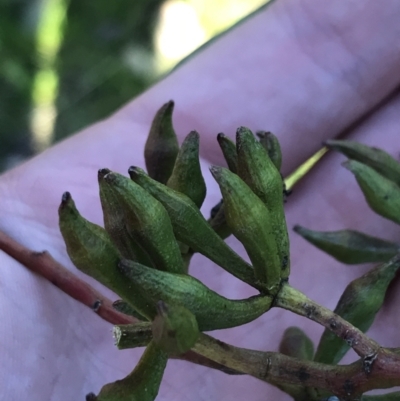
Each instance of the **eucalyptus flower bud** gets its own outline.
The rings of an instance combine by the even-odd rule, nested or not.
[[[269,212],[270,220],[269,224],[273,233],[278,251],[281,268],[281,278],[288,279],[290,272],[290,264],[289,241],[284,211],[283,186],[283,181],[280,173],[272,162],[263,146],[259,143],[249,129],[241,126],[237,131],[238,174],[242,179],[262,201],[266,206]]]
[[[185,195],[165,186],[150,178],[144,171],[137,167],[130,167],[129,172],[131,179],[141,186],[162,204],[168,212],[176,238],[194,250],[203,254],[233,275],[246,282],[252,285],[254,284],[254,272],[251,266],[238,256],[213,230],[202,215],[196,205]]]
[[[148,172],[151,177],[160,182],[165,183],[167,182],[173,170],[176,158],[178,154],[179,148],[177,137],[172,124],[172,115],[174,107],[174,102],[171,100],[160,108],[154,117],[148,137],[146,142],[144,151],[146,167]]]
[[[265,285],[270,293],[276,293],[279,289],[281,278],[281,264],[273,230],[269,211],[263,203],[244,182],[236,175],[227,169],[220,167],[212,167],[210,171],[220,186],[224,201],[224,207],[226,220],[233,234],[244,246],[254,267],[255,275],[258,280]]]
[[[296,225],[293,230],[321,250],[327,253],[342,263],[351,264],[356,264],[378,262],[386,261],[397,254],[400,250],[400,245],[368,235],[354,230],[342,230],[330,232],[323,232],[310,230],[300,226]]]
[[[265,131],[259,131],[255,133],[259,138],[262,145],[267,152],[268,155],[272,162],[275,166],[278,171],[282,170],[281,169],[282,161],[282,155],[281,148],[279,142],[277,138],[273,133]]]
[[[362,331],[367,331],[372,324],[376,314],[382,307],[387,289],[400,267],[400,255],[387,262],[372,269],[361,277],[354,280],[348,285],[340,298],[334,312]],[[330,364],[336,364],[340,361],[352,344],[344,341],[330,331],[326,329],[322,336],[315,355],[315,361]]]
[[[86,397],[86,401],[154,401],[158,393],[160,385],[168,359],[166,353],[161,350],[154,342],[150,342],[136,367],[133,372],[123,379],[103,386],[98,396],[93,395],[93,392]]]
[[[59,226],[67,248],[67,252],[71,260],[78,269],[90,276],[109,288],[120,296],[143,315],[150,318],[154,315],[155,311],[154,305],[151,304],[136,284],[127,282],[123,274],[119,271],[118,266],[121,256],[109,237],[106,231],[101,227],[86,220],[80,215],[70,194],[66,191],[63,195],[61,204],[59,208]]]
[[[370,167],[383,176],[400,186],[400,163],[394,158],[386,152],[378,148],[369,146],[348,140],[329,140],[324,143],[328,148],[340,152],[349,158],[357,161]]]
[[[282,339],[280,343],[279,350],[282,354],[290,356],[296,358],[306,360],[312,360],[314,353],[314,346],[311,340],[300,328],[296,327],[290,327],[285,330]]]
[[[233,173],[237,173],[237,153],[235,143],[228,138],[227,136],[220,132],[217,136],[217,140],[221,149],[228,166],[229,170],[233,172]]]
[[[370,167],[354,160],[349,160],[342,165],[354,174],[359,185],[370,207],[378,214],[388,219],[400,224],[400,187],[392,181],[383,176]]]
[[[104,226],[111,239],[121,254],[123,258],[134,260],[148,266],[154,266],[148,254],[137,242],[127,224],[125,209],[112,189],[104,182],[104,176],[111,172],[109,169],[102,168],[98,172],[98,178],[100,199],[103,213]]]
[[[195,131],[191,131],[183,142],[179,151],[172,174],[167,182],[167,186],[186,195],[200,208],[206,196],[206,185],[201,170],[199,158],[199,134]]]
[[[133,282],[139,285],[153,301],[155,305],[160,300],[172,305],[181,305],[185,307],[195,315],[200,331],[208,331],[239,326],[254,320],[270,309],[272,302],[272,297],[268,296],[256,296],[241,300],[230,300],[218,294],[193,277],[187,275],[170,273],[161,271],[147,267],[131,261],[123,260],[120,264],[121,271]]]
[[[196,342],[199,336],[199,328],[195,316],[186,308],[180,305],[167,304],[161,300],[157,304],[157,309],[158,313],[152,324],[153,341],[169,355],[174,356],[180,355],[190,350]]]
[[[114,195],[123,209],[125,216],[128,229],[137,242],[147,253],[157,269],[174,272],[183,272],[184,268],[179,247],[174,235],[171,223],[168,214],[162,205],[147,192],[138,185],[128,178],[116,173],[109,173],[103,179],[104,183]]]

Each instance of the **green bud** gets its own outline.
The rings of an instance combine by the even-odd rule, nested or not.
[[[280,343],[279,350],[282,354],[290,356],[296,358],[306,360],[312,360],[314,353],[314,346],[311,340],[300,328],[296,327],[290,327],[285,330],[282,339]]]
[[[354,280],[347,286],[336,307],[334,312],[362,331],[367,331],[372,324],[376,314],[382,306],[387,289],[400,267],[400,257],[398,256],[389,261],[372,269],[361,277]],[[315,357],[315,361],[328,364],[336,364],[340,361],[352,344],[344,341],[326,329],[321,338]]]
[[[167,182],[173,170],[176,158],[178,154],[179,148],[177,137],[172,124],[172,115],[174,106],[174,102],[171,100],[160,108],[154,117],[146,143],[144,152],[146,167],[148,172],[151,177],[160,182],[165,183]]]
[[[104,385],[97,397],[92,393],[86,396],[86,401],[154,401],[158,393],[160,385],[167,362],[168,357],[154,342],[150,342],[135,369],[124,379]]]
[[[397,392],[393,392],[379,395],[364,395],[361,397],[361,401],[399,401],[400,399],[400,391],[395,391]]]
[[[70,194],[66,191],[63,195],[61,204],[59,208],[59,226],[66,245],[68,255],[75,266],[84,273],[94,278],[101,283],[109,288],[120,296],[143,315],[150,318],[154,315],[155,311],[154,305],[150,304],[137,285],[127,281],[123,274],[119,271],[118,266],[121,256],[109,237],[106,231],[101,227],[86,220],[80,215]]]
[[[162,301],[157,302],[157,309],[158,313],[153,322],[152,327],[153,338],[156,344],[169,355],[174,356],[180,355],[190,350],[196,342],[199,336],[199,328],[195,316],[187,309],[180,305],[168,305]]]
[[[232,173],[237,173],[237,155],[235,143],[222,133],[217,134],[217,140],[221,149],[228,166],[230,171],[234,172]]]
[[[283,186],[283,181],[280,173],[272,162],[264,148],[256,139],[249,129],[241,126],[237,131],[238,174],[239,176],[263,202],[266,206],[269,212],[270,219],[269,226],[273,233],[278,251],[281,268],[281,278],[288,279],[290,272],[290,264],[289,241],[284,211]]]
[[[225,213],[225,209],[223,203],[223,199],[211,210],[211,217],[207,220],[212,229],[218,234],[220,238],[224,239],[230,236],[232,233],[226,221]]]
[[[183,142],[175,162],[175,165],[172,174],[167,182],[167,186],[186,195],[200,208],[206,196],[206,185],[201,170],[199,158],[199,134],[195,131],[191,131]]]
[[[131,179],[137,183],[146,190],[164,206],[168,213],[171,220],[176,238],[187,245],[195,251],[201,253],[233,275],[253,286],[255,282],[253,268],[237,255],[214,231],[203,217],[198,208],[187,196],[155,181],[150,178],[144,171],[137,167],[130,167],[129,172]]]
[[[141,347],[148,345],[152,339],[152,322],[141,322],[139,323],[119,325],[114,326],[113,331],[113,335],[115,340],[115,344],[119,350],[126,349]]]
[[[123,258],[134,260],[148,266],[154,266],[146,251],[138,244],[133,236],[127,224],[127,220],[124,207],[120,202],[114,191],[104,182],[104,176],[111,172],[109,169],[102,169],[98,171],[98,177],[100,198],[103,212],[104,226],[114,244],[117,247]]]
[[[168,304],[184,306],[195,315],[200,331],[208,331],[239,326],[254,320],[270,309],[272,302],[272,297],[266,296],[256,296],[241,300],[229,300],[213,291],[198,280],[193,277],[187,275],[164,272],[141,265],[135,262],[123,260],[120,264],[120,268],[127,277],[139,285],[145,290],[147,295],[153,300],[154,304],[161,300]]]
[[[116,173],[107,173],[103,179],[104,183],[117,199],[123,209],[126,219],[125,223],[129,231],[136,241],[145,250],[157,269],[174,272],[183,272],[183,263],[178,244],[174,236],[172,226],[168,214],[162,205],[147,192],[134,182],[128,178]]]
[[[400,224],[400,187],[392,181],[384,177],[368,166],[353,160],[349,160],[342,165],[354,174],[359,185],[370,207],[378,214],[388,219]]]
[[[310,230],[300,226],[296,225],[293,230],[305,239],[317,247],[330,255],[342,263],[351,264],[356,264],[378,262],[386,261],[397,254],[400,250],[400,246],[394,243],[370,236],[354,230],[342,230],[331,232],[323,232]]]
[[[340,152],[349,158],[364,164],[370,167],[386,178],[400,186],[400,163],[386,152],[378,148],[369,146],[355,142],[346,140],[329,140],[325,143],[328,148]]]
[[[224,207],[226,220],[233,234],[244,246],[254,267],[256,277],[261,283],[266,285],[270,293],[275,293],[279,290],[281,269],[281,264],[275,239],[274,233],[272,229],[270,213],[264,204],[242,180],[237,175],[222,167],[213,167],[210,169],[212,174],[220,186],[224,201]]]
[[[134,309],[126,302],[122,300],[116,300],[118,301],[114,301],[112,305],[114,309],[123,314],[137,318],[137,319],[143,321],[147,319]]]
[[[259,138],[262,145],[267,152],[269,157],[276,168],[279,172],[281,170],[282,160],[282,154],[280,145],[278,140],[276,136],[270,132],[264,131],[258,131],[256,134]]]

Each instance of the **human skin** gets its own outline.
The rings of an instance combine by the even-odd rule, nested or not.
[[[233,138],[237,126],[245,125],[254,130],[267,129],[275,133],[281,141],[284,157],[283,173],[289,173],[321,147],[321,141],[340,135],[384,148],[397,158],[400,152],[400,93],[395,91],[400,83],[400,24],[400,4],[398,0],[362,1],[278,0],[195,56],[173,73],[109,118],[64,141],[0,177],[0,230],[35,251],[48,250],[55,259],[114,299],[114,295],[76,270],[69,260],[58,227],[57,209],[63,192],[70,191],[81,213],[91,221],[101,224],[102,218],[97,185],[97,169],[104,167],[126,174],[130,165],[144,166],[143,150],[151,119],[157,109],[170,98],[176,101],[174,121],[180,140],[193,128],[201,133],[202,165],[208,188],[207,199],[203,208],[205,214],[220,198],[220,193],[208,170],[210,164],[224,164],[215,137],[221,131]],[[81,400],[91,391],[98,393],[103,384],[122,378],[133,369],[141,351],[119,351],[114,347],[110,324],[0,251],[0,392],[6,400]],[[399,234],[398,226],[370,212],[351,174],[340,166],[343,157],[331,153],[296,187],[286,206],[287,220],[290,233],[292,269],[291,284],[325,306],[333,308],[347,283],[364,272],[367,267],[344,266],[315,249],[290,231],[296,223],[317,230],[351,228],[396,241]],[[287,400],[291,398],[265,383],[245,376],[232,376],[180,361],[170,361],[157,400],[206,400]],[[212,334],[235,345],[261,350],[276,350],[283,332],[289,326],[298,325],[316,342],[323,330],[317,325],[283,310],[272,310],[251,324]],[[253,290],[197,255],[192,262],[192,273],[213,289],[230,298],[242,298],[253,294]],[[395,283],[369,335],[385,346],[400,346],[398,338],[400,323],[396,305],[400,302],[399,283]],[[244,251],[231,237],[227,242],[243,256]]]

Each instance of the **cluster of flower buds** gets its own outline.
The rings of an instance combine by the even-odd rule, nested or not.
[[[245,127],[237,129],[236,145],[221,133],[217,138],[230,169],[212,166],[211,171],[221,189],[223,199],[207,222],[199,210],[206,196],[206,187],[199,163],[199,134],[192,130],[180,146],[171,121],[174,104],[171,100],[158,111],[153,121],[145,148],[146,172],[135,166],[128,168],[129,178],[106,169],[98,170],[99,191],[104,218],[104,228],[87,221],[78,211],[70,194],[64,193],[59,210],[59,223],[69,256],[77,268],[107,286],[122,298],[113,305],[118,311],[139,318],[139,323],[116,326],[113,331],[119,349],[147,346],[146,350],[134,371],[124,379],[104,386],[99,395],[89,394],[87,400],[153,400],[156,395],[168,357],[183,354],[192,348],[201,332],[240,326],[257,318],[271,308],[273,298],[278,292],[282,282],[287,282],[290,268],[288,235],[283,208],[284,200],[284,184],[279,170],[282,158],[278,141],[271,133],[259,132],[260,141]],[[190,258],[196,252],[201,253],[231,274],[259,290],[259,295],[245,299],[231,300],[216,293],[188,273]],[[251,262],[247,263],[223,241],[231,233],[243,243]]]
[[[99,192],[104,218],[104,228],[88,221],[78,212],[70,193],[64,193],[59,210],[59,225],[69,256],[76,267],[109,288],[121,298],[112,305],[117,311],[137,318],[137,323],[114,326],[114,336],[118,349],[147,347],[135,369],[124,379],[105,385],[97,395],[91,393],[86,396],[87,401],[153,401],[156,397],[169,358],[176,357],[196,348],[202,332],[236,327],[255,320],[273,307],[282,307],[310,318],[312,314],[301,311],[307,306],[306,297],[289,286],[290,263],[289,242],[284,210],[284,204],[287,193],[280,171],[283,158],[278,140],[271,132],[257,132],[258,140],[248,128],[238,127],[235,143],[222,133],[216,137],[229,168],[212,166],[211,172],[222,192],[222,199],[212,210],[208,220],[199,212],[207,192],[199,161],[199,134],[192,130],[180,146],[171,121],[174,105],[171,100],[158,111],[153,121],[145,148],[146,171],[134,166],[129,168],[127,177],[104,168],[98,171]],[[355,327],[355,333],[366,332],[383,303],[386,291],[400,266],[400,258],[388,260],[399,252],[399,245],[354,231],[318,232],[297,226],[294,230],[307,240],[344,263],[385,262],[349,284],[340,299],[334,313],[322,307],[320,316],[342,317]],[[383,151],[346,141],[328,141],[327,146],[343,153],[350,158],[344,165],[354,174],[371,208],[384,217],[400,223],[400,164]],[[279,351],[298,360],[336,365],[352,345],[337,337],[338,333],[321,320],[326,329],[315,352],[311,340],[299,328],[291,327],[284,332]],[[191,256],[197,251],[237,278],[259,291],[258,295],[245,299],[228,299],[217,293],[189,274]],[[319,393],[311,391],[305,382],[299,386],[274,383],[298,400],[316,400]],[[232,234],[242,243],[250,260],[249,264],[230,248],[223,240]],[[336,399],[336,395],[325,391],[326,400]],[[321,389],[329,384],[321,381]]]

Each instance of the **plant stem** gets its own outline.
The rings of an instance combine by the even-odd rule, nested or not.
[[[400,357],[385,349],[380,349],[373,367],[369,373],[365,372],[363,358],[349,365],[328,365],[311,361],[302,360],[274,352],[264,352],[235,347],[201,333],[198,341],[192,350],[228,367],[242,372],[282,388],[286,385],[309,387],[328,391],[344,400],[355,400],[363,393],[372,389],[387,388],[400,385]]]
[[[115,310],[112,306],[112,302],[91,286],[80,279],[59,263],[46,251],[38,252],[30,250],[0,231],[0,249],[29,269],[43,277],[71,297],[90,308],[101,317],[105,320],[113,324],[127,324],[136,322],[137,319],[123,314]]]
[[[276,298],[274,305],[310,319],[320,324],[348,343],[360,357],[364,358],[365,368],[368,369],[373,362],[380,348],[379,344],[370,338],[358,329],[342,318],[330,310],[309,299],[306,295],[285,283],[282,287]]]
[[[152,326],[151,322],[141,322],[137,323],[125,325],[118,325],[114,326],[113,331],[116,346],[119,350],[147,346],[152,339]]]

